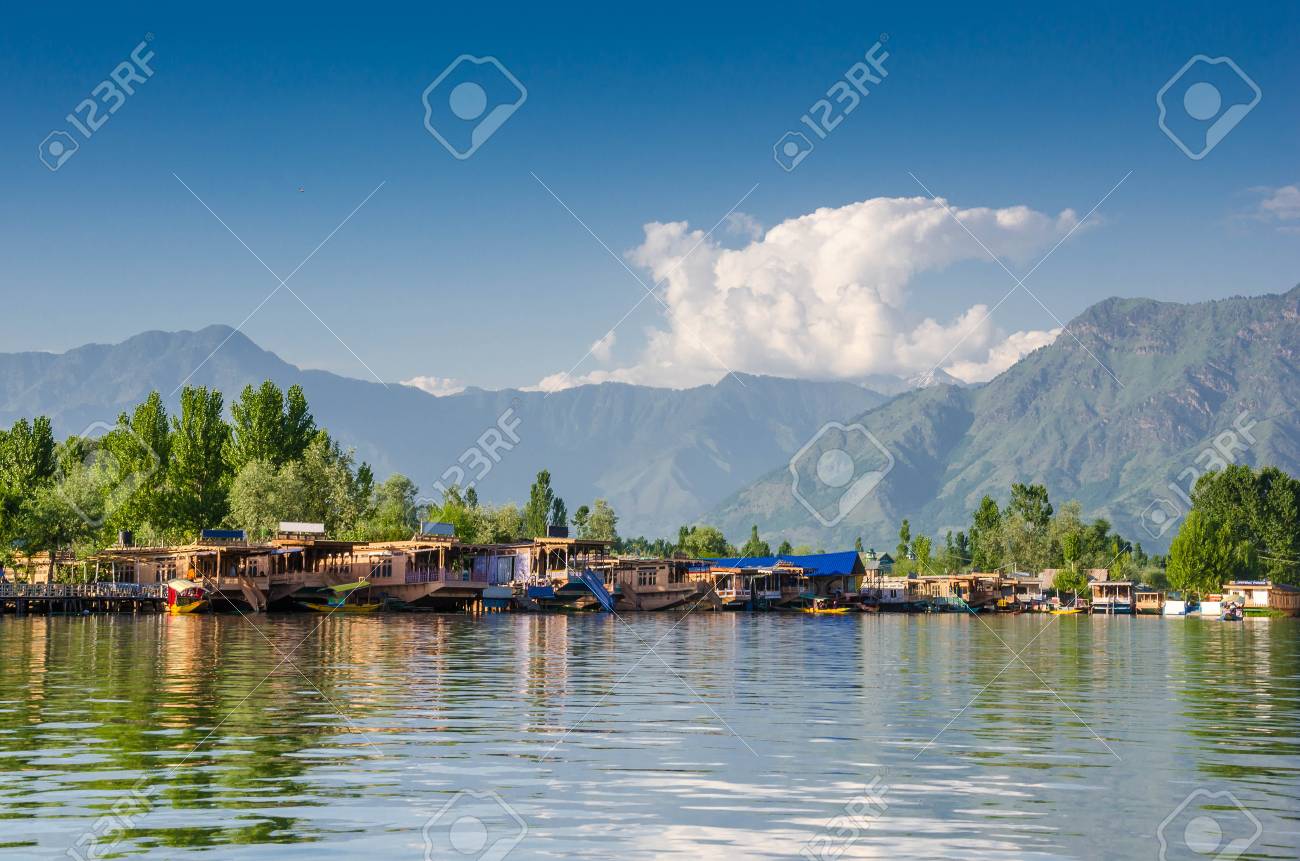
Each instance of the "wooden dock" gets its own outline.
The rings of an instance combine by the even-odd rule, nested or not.
[[[80,584],[40,583],[6,583],[0,583],[0,613],[48,615],[98,613],[125,613],[158,612],[165,606],[166,584],[144,584],[101,582]]]

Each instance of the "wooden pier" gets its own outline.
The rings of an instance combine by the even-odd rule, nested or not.
[[[48,615],[98,613],[125,613],[158,612],[165,606],[166,584],[147,584],[98,582],[81,584],[39,583],[6,583],[0,583],[0,613]]]

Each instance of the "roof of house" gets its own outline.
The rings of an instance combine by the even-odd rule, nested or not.
[[[840,552],[803,555],[785,555],[762,557],[741,557],[723,558],[711,560],[712,566],[722,568],[767,568],[775,566],[780,561],[809,570],[809,576],[827,576],[861,574],[864,570],[859,554],[854,550]]]

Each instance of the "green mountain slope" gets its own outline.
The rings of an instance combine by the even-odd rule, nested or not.
[[[1234,433],[1219,442],[1237,461],[1300,472],[1300,289],[1288,293],[1186,305],[1145,300],[1109,299],[1085,311],[1053,345],[1036,351],[984,386],[968,389],[940,385],[904,394],[857,418],[894,456],[894,466],[872,492],[840,522],[827,526],[810,514],[792,493],[790,473],[784,463],[726,500],[708,516],[731,536],[743,535],[754,522],[764,535],[827,547],[849,545],[859,535],[869,547],[893,548],[900,519],[908,517],[914,529],[941,536],[944,529],[967,529],[970,513],[985,492],[1004,502],[1012,481],[1045,482],[1054,500],[1079,499],[1090,516],[1103,516],[1147,548],[1166,549],[1183,506],[1171,482],[1184,489],[1213,458],[1201,454],[1221,433]],[[825,454],[825,441],[817,442],[809,456]]]

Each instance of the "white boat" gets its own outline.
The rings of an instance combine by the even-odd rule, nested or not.
[[[1167,616],[1186,616],[1188,611],[1186,601],[1177,599],[1167,599],[1162,610],[1162,615]]]
[[[1200,608],[1200,615],[1203,617],[1220,618],[1223,607],[1223,602],[1221,596],[1214,595],[1212,596],[1207,596],[1201,601]]]

